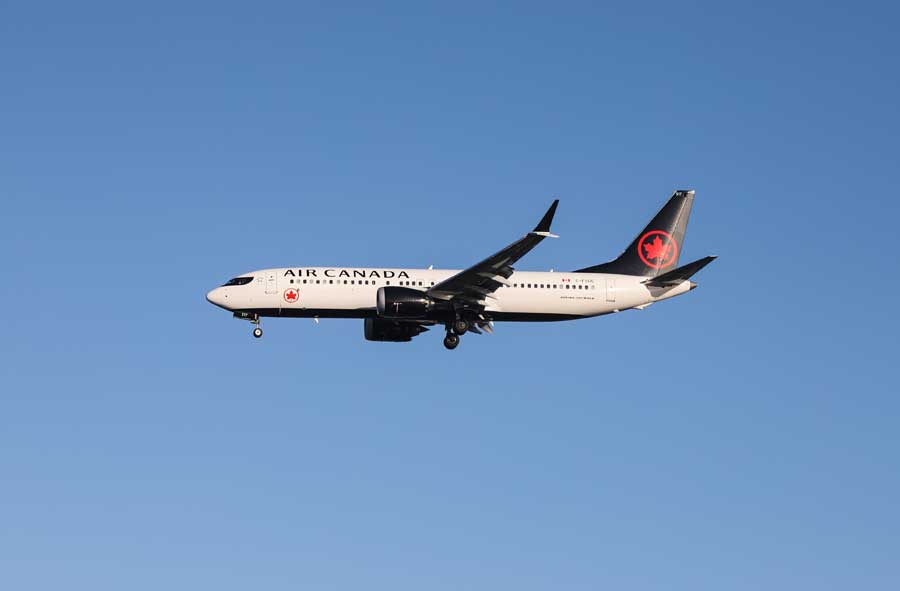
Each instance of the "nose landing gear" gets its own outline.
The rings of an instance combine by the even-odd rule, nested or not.
[[[256,326],[251,333],[257,339],[262,337],[263,333],[260,324],[260,317],[257,313],[243,312],[235,312],[233,316],[238,319],[247,320]]]
[[[253,336],[258,339],[262,337],[263,333],[260,324],[260,317],[258,314],[254,314],[249,321],[256,326],[255,327],[252,332]]]

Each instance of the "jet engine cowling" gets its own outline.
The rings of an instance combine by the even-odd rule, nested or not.
[[[417,323],[411,322],[403,322],[373,318],[366,318],[364,321],[364,332],[366,340],[371,341],[396,342],[407,342],[420,333],[428,330],[428,328]]]
[[[387,286],[378,289],[376,307],[378,316],[385,318],[400,319],[416,319],[425,318],[435,304],[434,300],[422,291],[405,287],[395,286]]]

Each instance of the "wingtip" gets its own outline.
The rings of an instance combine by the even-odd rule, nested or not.
[[[553,202],[538,224],[534,229],[534,232],[549,232],[552,221],[559,203],[559,198],[553,200]]]

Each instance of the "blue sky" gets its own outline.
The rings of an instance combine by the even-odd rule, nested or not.
[[[0,243],[5,334],[0,343],[0,571],[5,588],[430,589],[706,589],[889,588],[900,579],[897,340],[896,186],[898,119],[896,9],[886,4],[694,4],[511,4],[157,3],[141,7],[92,2],[8,4],[0,21]],[[580,268],[616,256],[675,188],[696,188],[697,197],[682,261],[718,253],[691,294],[646,310],[575,323],[498,325],[494,337],[469,337],[450,354],[433,332],[401,345],[364,342],[361,321],[269,320],[262,340],[204,300],[206,290],[241,272],[271,266],[308,265],[465,267],[523,234],[558,195],[557,240],[545,242],[518,265],[529,270]]]

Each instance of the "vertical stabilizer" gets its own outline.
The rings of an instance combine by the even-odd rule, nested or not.
[[[675,192],[663,207],[651,221],[637,236],[624,252],[616,260],[575,271],[585,273],[606,273],[653,277],[676,268],[682,248],[695,193],[694,189]]]

